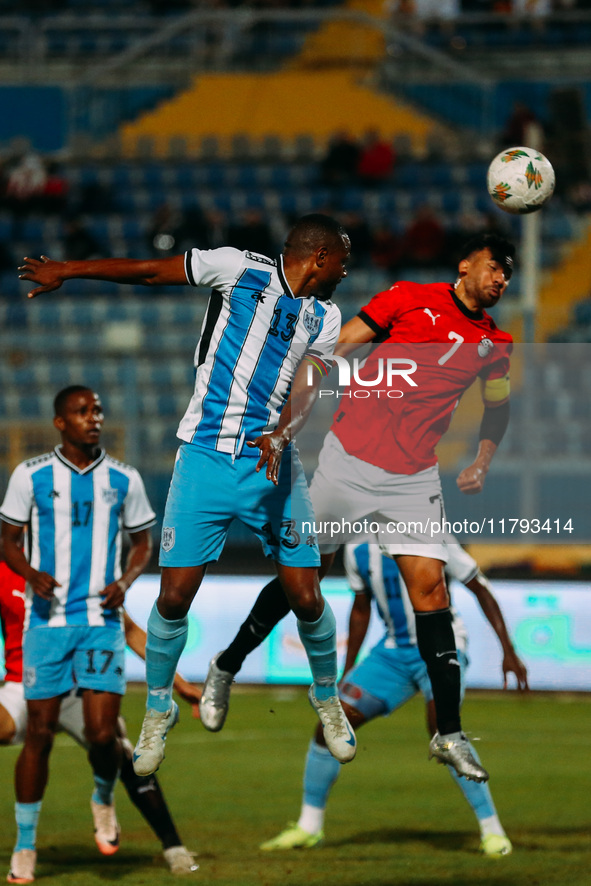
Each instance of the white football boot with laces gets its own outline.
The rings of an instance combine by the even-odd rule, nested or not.
[[[141,733],[133,753],[133,767],[136,774],[140,776],[152,775],[158,768],[164,758],[165,743],[168,732],[178,722],[179,716],[178,705],[173,701],[170,709],[165,712],[160,712],[149,707],[143,721]]]
[[[7,882],[17,884],[25,884],[32,883],[35,879],[34,875],[37,855],[36,850],[23,849],[13,852],[11,859],[9,872],[7,876]]]
[[[199,866],[195,861],[195,853],[190,852],[184,845],[177,845],[164,850],[163,855],[171,873],[176,874],[185,874],[192,873],[198,870]]]
[[[97,846],[100,852],[104,855],[111,855],[117,852],[119,848],[120,838],[120,830],[115,811],[114,805],[99,804],[91,800],[91,809],[94,821],[94,835]]]
[[[355,734],[344,712],[339,699],[336,695],[324,700],[318,699],[314,693],[314,683],[307,692],[310,703],[317,713],[321,723],[327,748],[335,759],[342,763],[350,762],[356,755],[356,739]]]

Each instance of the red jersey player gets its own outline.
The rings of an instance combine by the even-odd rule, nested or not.
[[[0,619],[4,643],[5,675],[5,683],[0,688],[0,744],[15,743],[22,740],[26,723],[26,711],[22,683],[22,636],[25,608],[25,581],[9,569],[1,557],[0,549]]]
[[[444,512],[435,446],[447,429],[457,401],[478,376],[483,380],[484,415],[481,423],[479,448],[475,461],[458,476],[458,487],[467,494],[480,493],[495,450],[505,431],[509,415],[509,359],[512,337],[498,329],[486,310],[497,303],[507,287],[513,268],[514,245],[497,235],[489,234],[471,239],[462,249],[456,285],[400,283],[374,297],[342,330],[334,356],[345,357],[365,343],[386,342],[373,350],[342,399],[322,449],[310,489],[322,555],[321,577],[326,573],[341,542],[371,540],[396,559],[415,610],[418,648],[426,664],[433,690],[438,730],[430,745],[430,752],[470,780],[485,781],[489,775],[471,753],[460,724],[460,676],[443,567],[447,559],[442,537]],[[200,705],[202,723],[211,730],[221,729],[227,712],[231,682],[245,658],[289,610],[276,580],[265,587],[231,645],[212,660]],[[371,386],[368,382],[379,378],[381,356],[383,372],[388,359],[395,359],[402,395],[384,380]],[[361,520],[370,526],[360,531]]]

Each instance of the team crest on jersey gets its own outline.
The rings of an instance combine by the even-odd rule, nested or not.
[[[311,311],[304,311],[304,326],[309,335],[313,336],[318,334],[320,328],[321,318],[317,316]]]
[[[487,357],[492,351],[494,347],[494,343],[488,338],[483,338],[478,345],[478,355],[482,358]]]
[[[112,506],[117,504],[118,498],[118,490],[110,487],[108,488],[104,488],[101,490],[103,502],[108,506]]]
[[[23,668],[23,682],[24,686],[29,688],[34,686],[36,682],[36,671],[35,667],[28,666]]]
[[[161,543],[162,549],[166,552],[170,551],[174,547],[175,541],[175,527],[163,527],[162,532],[162,536]]]

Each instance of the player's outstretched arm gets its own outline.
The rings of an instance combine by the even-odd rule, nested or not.
[[[29,291],[28,297],[33,298],[40,294],[53,291],[61,287],[64,281],[72,279],[93,279],[119,283],[151,286],[180,285],[187,284],[184,263],[184,254],[168,258],[143,260],[117,258],[82,261],[53,261],[45,255],[38,259],[25,257],[23,265],[19,269],[19,278],[39,285]]]
[[[124,626],[126,642],[127,646],[140,658],[145,661],[147,636],[145,631],[132,619],[128,612],[124,609]],[[193,717],[199,717],[198,706],[201,695],[201,690],[196,686],[190,683],[177,672],[174,678],[173,687],[183,700],[192,706],[193,710]]]
[[[262,452],[256,467],[257,473],[266,465],[266,477],[277,486],[280,463],[285,448],[305,423],[317,398],[320,384],[325,375],[317,368],[316,361],[311,361],[304,357],[295,374],[292,384],[290,395],[281,412],[277,427],[272,433],[262,435],[252,441],[246,441],[251,448],[258,447]]]
[[[475,595],[483,612],[499,639],[503,650],[503,659],[502,666],[504,678],[503,689],[508,688],[508,676],[510,672],[514,673],[517,680],[517,687],[521,690],[529,690],[526,665],[518,657],[511,640],[498,602],[492,593],[487,578],[479,571],[477,575],[465,584]]]

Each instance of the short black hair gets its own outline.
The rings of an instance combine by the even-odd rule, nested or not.
[[[92,392],[92,389],[87,386],[81,385],[71,385],[58,392],[54,399],[54,416],[63,416],[66,403],[70,396],[74,394],[88,391]]]
[[[513,272],[514,266],[515,247],[513,243],[501,235],[495,233],[485,232],[474,236],[465,242],[460,249],[458,255],[458,261],[469,258],[472,254],[482,251],[486,249],[490,250],[493,259],[503,266],[505,276],[509,279]]]
[[[310,213],[298,219],[290,230],[285,246],[302,256],[307,256],[323,245],[338,246],[343,244],[343,240],[349,237],[344,227],[333,217],[320,213]]]

